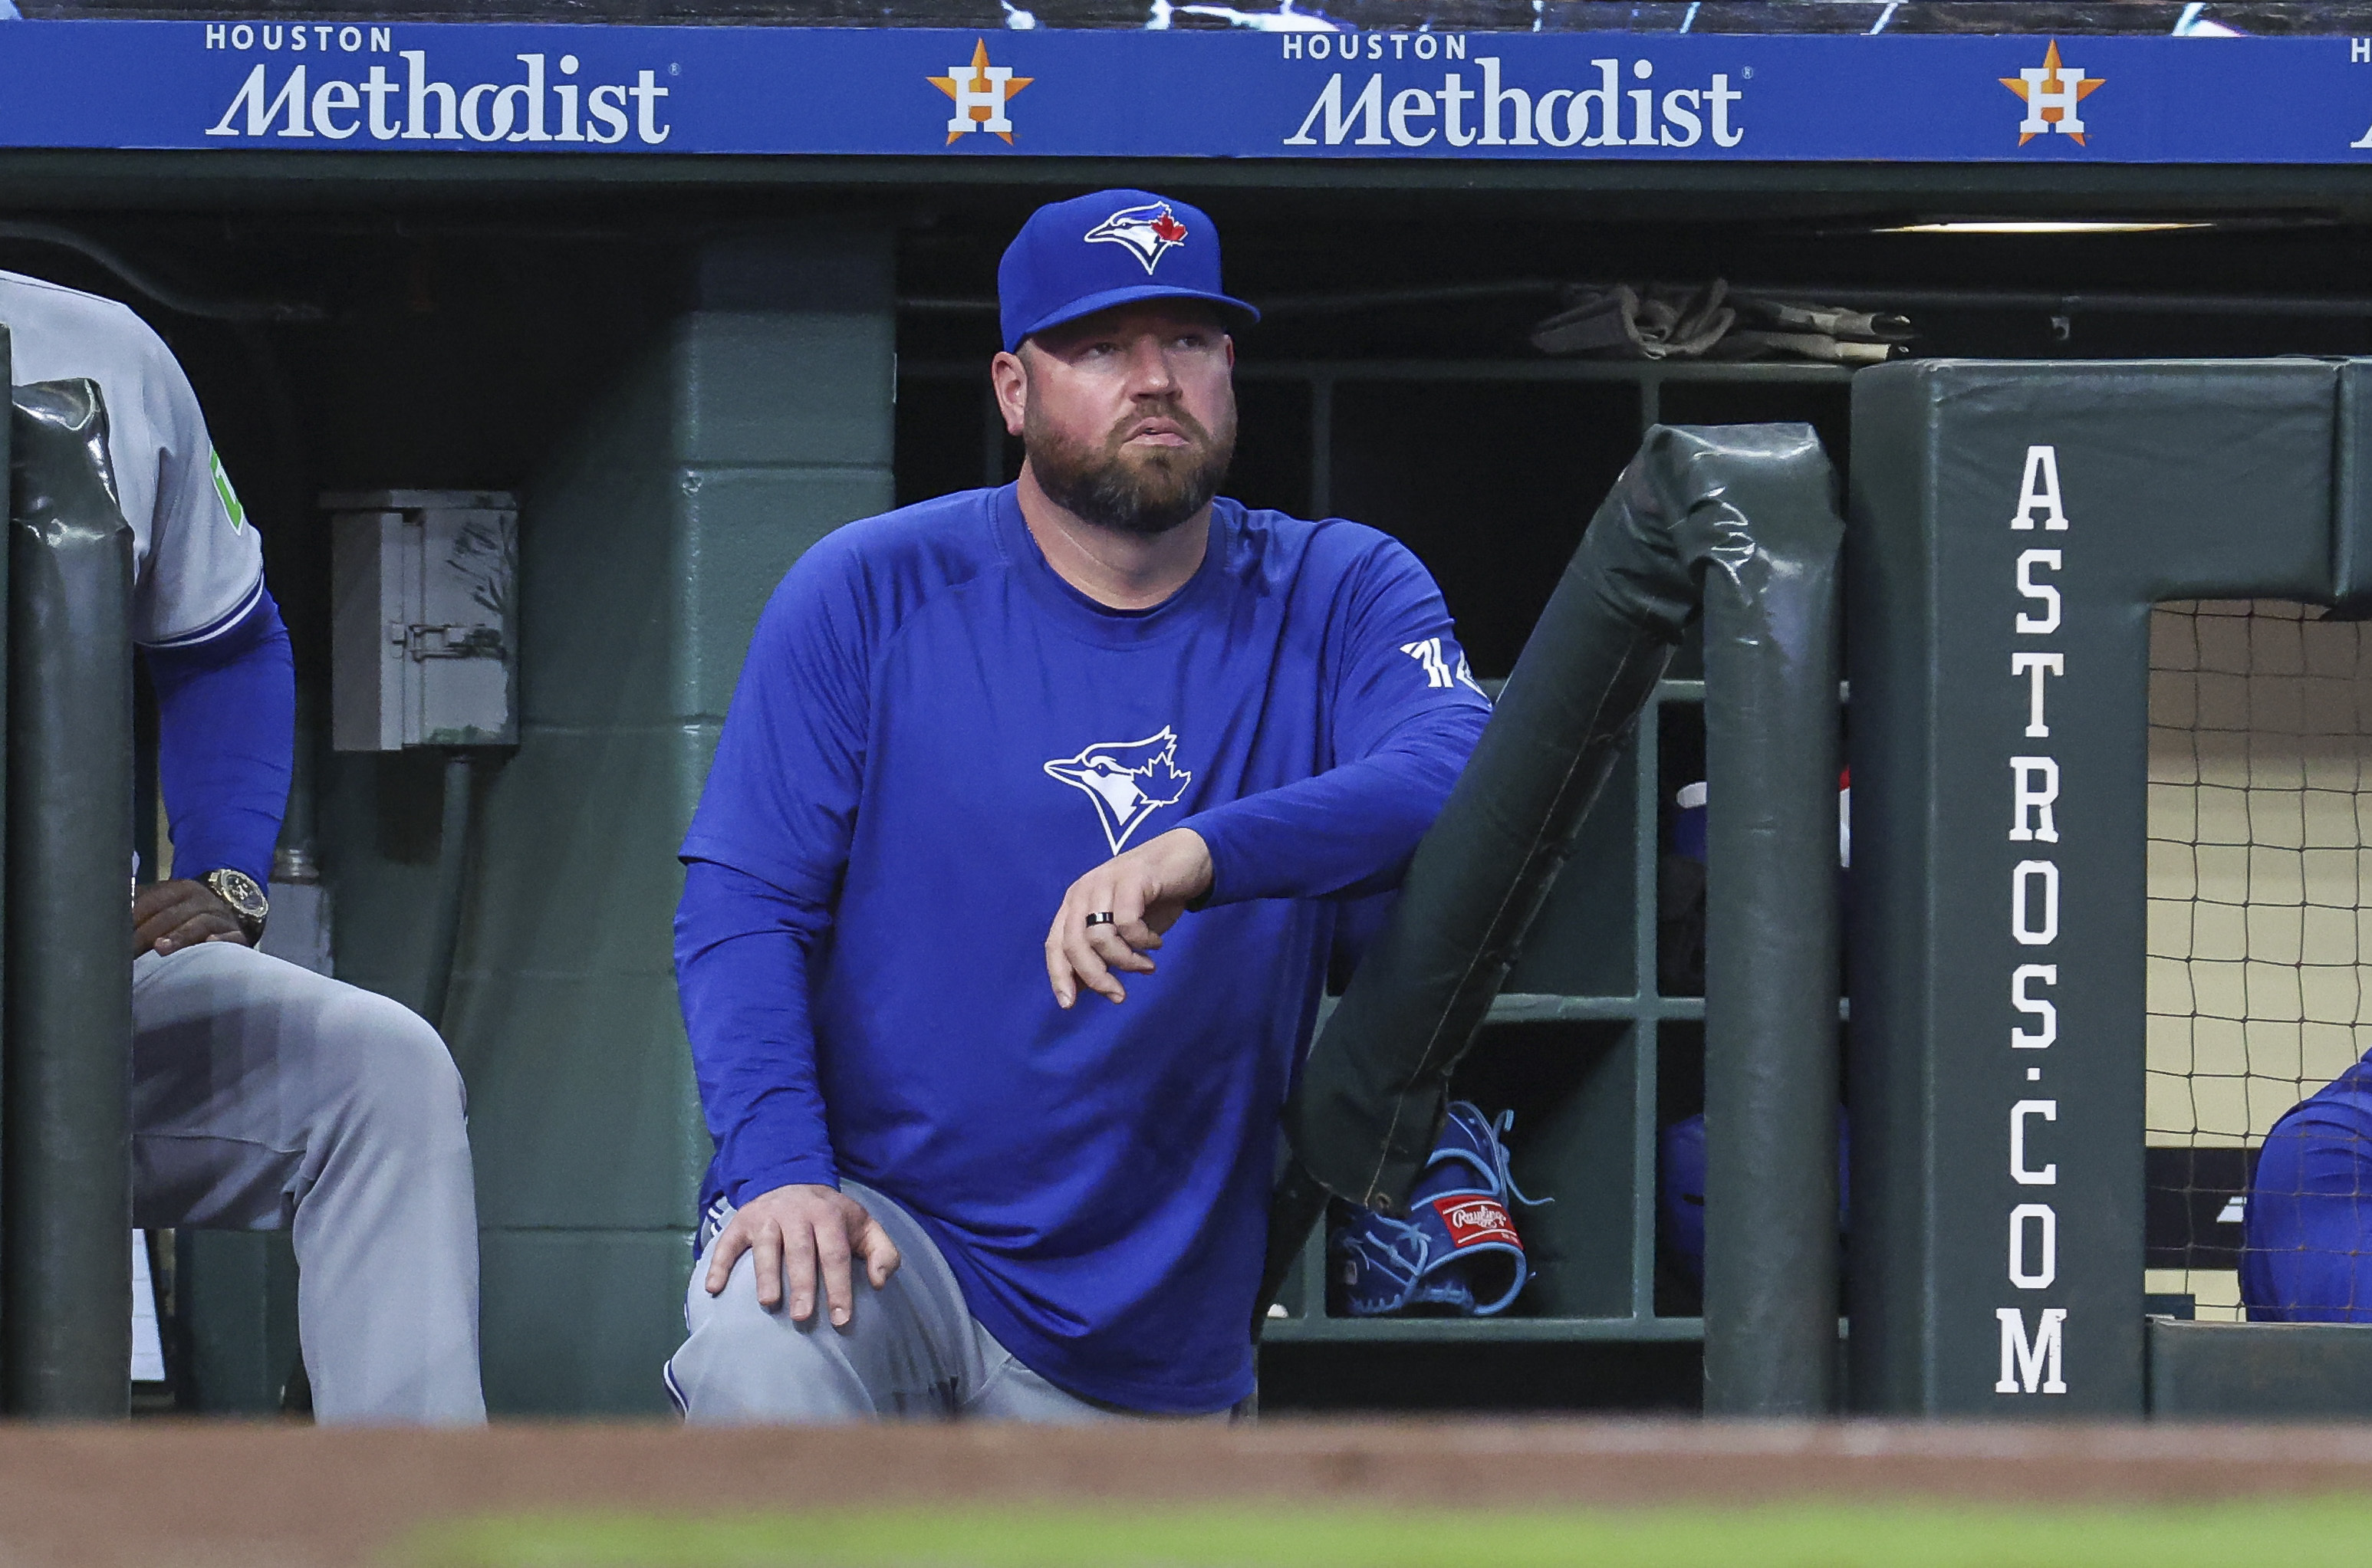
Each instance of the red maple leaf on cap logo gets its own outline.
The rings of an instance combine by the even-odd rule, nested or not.
[[[1084,237],[1087,242],[1117,243],[1129,250],[1150,275],[1162,256],[1186,240],[1190,230],[1165,202],[1121,209],[1090,229]]]

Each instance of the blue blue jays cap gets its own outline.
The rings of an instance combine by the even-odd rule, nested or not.
[[[997,273],[1004,348],[1014,353],[1029,334],[1116,306],[1145,299],[1181,298],[1205,301],[1251,322],[1260,319],[1255,308],[1223,292],[1217,231],[1208,216],[1198,209],[1141,190],[1110,190],[1041,207],[1033,214],[1004,253]]]

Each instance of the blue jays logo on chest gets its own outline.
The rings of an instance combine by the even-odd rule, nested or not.
[[[1070,758],[1047,761],[1042,767],[1047,775],[1076,787],[1090,797],[1113,854],[1118,854],[1134,831],[1152,814],[1180,800],[1194,776],[1176,766],[1177,738],[1171,727],[1140,740],[1093,744]]]

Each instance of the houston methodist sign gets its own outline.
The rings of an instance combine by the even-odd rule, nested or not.
[[[2372,39],[1460,33],[1427,31],[1064,31],[222,22],[40,21],[0,24],[0,146],[441,153],[1313,158],[2203,163],[2350,163],[2372,158]]]

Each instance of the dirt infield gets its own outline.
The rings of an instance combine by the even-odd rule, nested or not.
[[[2286,1494],[2372,1494],[2372,1428],[1725,1423],[1649,1421],[1269,1422],[1250,1427],[1129,1426],[1069,1431],[959,1427],[694,1432],[660,1424],[506,1424],[470,1433],[339,1432],[269,1424],[169,1423],[0,1429],[0,1563],[295,1568],[378,1562],[425,1526],[494,1515],[635,1512],[675,1515],[948,1503],[1201,1503],[1529,1508],[1839,1499],[2153,1504]]]

